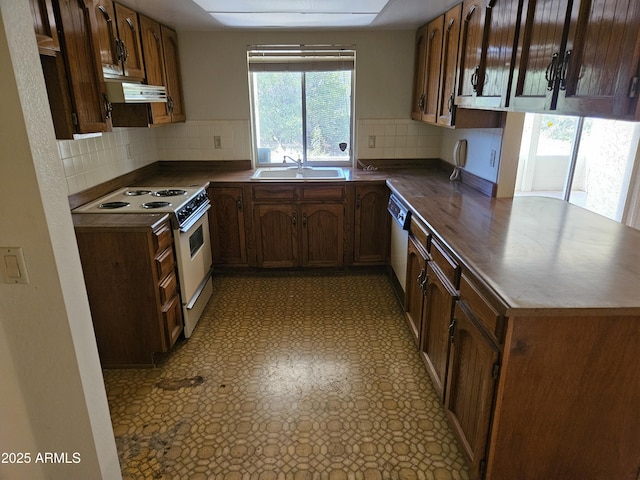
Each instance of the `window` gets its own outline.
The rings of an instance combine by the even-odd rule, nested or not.
[[[332,47],[283,47],[250,48],[248,54],[253,130],[253,144],[258,165],[271,164],[294,163],[299,160],[304,164],[317,165],[351,165],[352,159],[353,89],[355,54],[354,50]]]
[[[514,195],[529,195],[557,197],[618,221],[622,220],[640,133],[639,123],[592,118],[539,114],[526,114]]]

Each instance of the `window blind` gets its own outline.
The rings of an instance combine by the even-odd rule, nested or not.
[[[247,52],[249,72],[289,71],[294,72],[329,71],[345,71],[354,70],[355,60],[355,46],[317,45],[312,46],[294,45],[273,45],[269,46],[249,46]]]

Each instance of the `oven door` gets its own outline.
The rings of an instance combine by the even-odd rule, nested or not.
[[[190,304],[211,274],[212,260],[209,226],[207,211],[204,210],[200,218],[184,232],[177,229],[174,233],[176,244],[176,254],[178,262],[179,281],[182,295],[183,304]]]

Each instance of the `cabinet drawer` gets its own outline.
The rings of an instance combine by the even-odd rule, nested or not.
[[[177,295],[177,279],[174,271],[173,271],[161,281],[159,285],[159,289],[161,301],[161,305],[165,305],[173,296]]]
[[[432,238],[430,252],[432,260],[436,263],[444,275],[451,283],[454,288],[458,290],[460,279],[460,268],[456,261],[447,253],[442,245],[436,240]]]
[[[295,200],[295,195],[296,187],[292,185],[272,185],[256,186],[253,187],[254,200]]]
[[[174,270],[175,261],[172,248],[167,248],[155,257],[158,274],[159,278],[163,278],[167,275]]]
[[[166,343],[166,350],[170,349],[177,339],[183,329],[182,320],[182,310],[179,296],[175,295],[168,305],[166,305],[162,312],[165,327]]]
[[[155,252],[161,251],[168,247],[172,242],[172,234],[170,226],[168,222],[163,224],[155,230],[153,232],[153,240],[155,248]]]
[[[499,313],[495,307],[483,296],[475,285],[474,285],[463,275],[461,279],[459,299],[467,305],[486,330],[486,332],[500,344],[504,342],[505,321],[505,317]]]
[[[428,253],[429,249],[429,245],[431,241],[431,234],[412,216],[411,220],[409,233],[414,237],[415,242],[424,248]]]
[[[343,185],[331,185],[327,186],[302,187],[301,196],[303,200],[330,200],[343,201],[345,188]]]

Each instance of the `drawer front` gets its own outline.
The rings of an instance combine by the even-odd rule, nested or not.
[[[161,300],[161,304],[164,305],[173,297],[177,295],[177,278],[174,271],[173,271],[161,281],[159,285],[159,289]]]
[[[327,186],[323,186],[303,187],[302,190],[301,196],[303,200],[328,200],[343,201],[345,194],[345,189],[344,185],[329,185]]]
[[[172,234],[170,226],[168,222],[161,225],[160,227],[153,231],[153,240],[155,248],[155,252],[161,251],[168,247],[168,246],[172,244]]]
[[[183,329],[182,318],[182,309],[179,297],[177,294],[163,310],[162,312],[165,328],[166,342],[162,342],[165,344],[165,351],[168,351],[174,344]]]
[[[167,275],[174,270],[175,262],[172,248],[167,248],[156,256],[156,262],[158,273],[159,278],[162,279]]]
[[[412,216],[411,221],[409,233],[414,237],[416,243],[423,247],[428,253],[429,247],[431,240],[431,234],[427,232],[426,228],[424,227]]]
[[[292,185],[287,185],[269,184],[271,185],[254,186],[253,191],[254,199],[259,201],[260,200],[266,201],[271,200],[294,200],[295,198],[296,187]]]
[[[455,289],[459,289],[460,277],[460,267],[454,259],[448,254],[444,248],[436,239],[432,239],[430,252],[432,260],[436,263],[444,275],[451,283]]]
[[[486,330],[486,332],[500,344],[504,342],[505,324],[505,317],[498,312],[494,307],[465,276],[462,276],[460,284],[460,291],[459,300],[466,303],[475,316]]]

